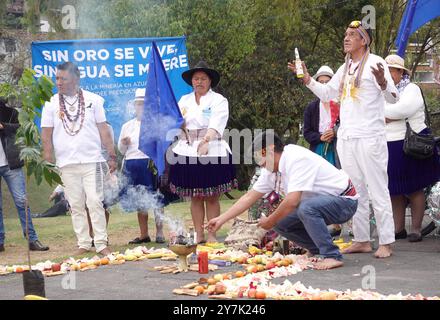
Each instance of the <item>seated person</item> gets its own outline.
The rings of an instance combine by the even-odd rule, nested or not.
[[[254,156],[258,165],[263,168],[260,176],[253,188],[243,196],[228,210],[222,215],[209,221],[208,228],[211,232],[217,231],[225,222],[238,216],[248,209],[265,194],[274,190],[276,186],[277,175],[281,177],[281,192],[285,194],[285,198],[275,211],[268,217],[262,216],[259,221],[259,226],[267,230],[273,229],[279,234],[305,248],[312,254],[320,255],[324,258],[314,262],[315,269],[331,269],[343,266],[342,256],[337,246],[333,244],[332,238],[326,225],[346,223],[356,213],[358,196],[354,187],[346,173],[336,168],[320,156],[302,147],[294,145],[284,146],[280,138],[270,131],[266,131],[256,137],[253,143]]]
[[[54,217],[62,215],[66,215],[69,210],[69,206],[68,202],[65,197],[64,192],[64,188],[60,185],[58,185],[49,197],[49,201],[54,201],[54,205],[43,213],[39,214],[33,214],[32,217],[35,218],[43,218]]]

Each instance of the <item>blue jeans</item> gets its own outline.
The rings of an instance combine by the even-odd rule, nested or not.
[[[326,195],[321,195],[301,201],[299,207],[276,225],[274,229],[282,236],[309,250],[313,254],[318,254],[326,258],[330,258],[342,260],[342,256],[337,246],[333,244],[332,238],[327,228],[327,225],[344,223],[351,219],[355,213],[357,208],[357,200],[354,200],[342,197]]]
[[[25,204],[26,197],[25,180],[22,168],[10,170],[8,165],[0,167],[0,185],[1,183],[1,177],[5,180],[7,184],[14,201],[15,205],[17,209],[24,236],[26,237],[26,227]],[[1,191],[0,187],[0,244],[4,244],[5,236],[5,232],[3,220],[2,202]],[[29,238],[31,242],[38,240],[38,238],[33,225],[29,207],[28,209],[28,216]]]

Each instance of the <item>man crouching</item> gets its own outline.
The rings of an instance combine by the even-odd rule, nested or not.
[[[253,142],[254,157],[258,165],[263,168],[259,178],[251,190],[243,196],[228,210],[222,215],[209,221],[208,228],[211,232],[217,231],[225,222],[238,216],[251,207],[255,202],[266,194],[276,189],[275,182],[281,178],[280,191],[286,195],[279,207],[268,217],[262,217],[259,221],[259,226],[267,230],[273,229],[286,238],[309,250],[311,254],[323,256],[314,262],[314,269],[325,270],[343,266],[342,256],[337,246],[333,244],[332,238],[327,228],[329,224],[342,224],[350,220],[357,210],[357,193],[347,174],[341,170],[337,169],[318,155],[302,147],[295,145],[284,146],[280,138],[274,133],[266,131],[256,137]]]

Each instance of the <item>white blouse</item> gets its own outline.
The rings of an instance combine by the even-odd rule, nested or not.
[[[118,146],[119,151],[124,155],[126,160],[143,159],[148,159],[149,157],[139,150],[139,142],[140,128],[141,122],[135,118],[125,123],[122,127],[121,132],[119,137]],[[129,137],[131,141],[130,145],[125,145],[122,143],[122,139],[127,138],[125,137]]]
[[[387,141],[395,141],[404,140],[406,131],[406,124],[405,119],[408,118],[412,130],[418,133],[426,128],[425,119],[425,108],[423,99],[420,88],[416,85],[410,82],[406,87],[401,94],[400,100],[395,104],[385,104],[385,117],[392,120],[398,120],[390,122],[386,126]]]
[[[188,130],[213,129],[217,131],[220,136],[222,136],[226,127],[229,116],[228,100],[220,94],[213,91],[209,90],[206,95],[201,96],[199,106],[196,101],[195,93],[193,92],[182,97],[179,102],[179,107],[185,120],[185,125]],[[229,146],[226,141],[213,139],[209,143],[209,150],[206,156],[211,157],[223,157],[231,153]],[[200,141],[194,141],[190,146],[185,140],[180,140],[172,150],[177,154],[190,157],[198,157],[197,148]]]
[[[319,123],[319,131],[322,135],[325,131],[329,130],[331,122],[331,117],[330,108],[329,106],[328,111],[325,107],[322,101],[320,101],[319,110],[320,114]]]

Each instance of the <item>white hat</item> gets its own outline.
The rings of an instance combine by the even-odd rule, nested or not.
[[[313,77],[316,81],[320,76],[327,76],[331,78],[334,76],[334,72],[333,71],[330,67],[326,66],[322,66],[318,71]]]
[[[137,101],[144,101],[146,93],[146,88],[138,88],[137,90],[136,88],[135,95],[135,101],[134,99],[135,103]]]
[[[405,71],[409,74],[410,74],[410,70],[406,68],[405,67],[405,63],[403,58],[397,55],[390,55],[385,58],[386,63],[387,63],[389,68],[392,68],[401,69]]]

